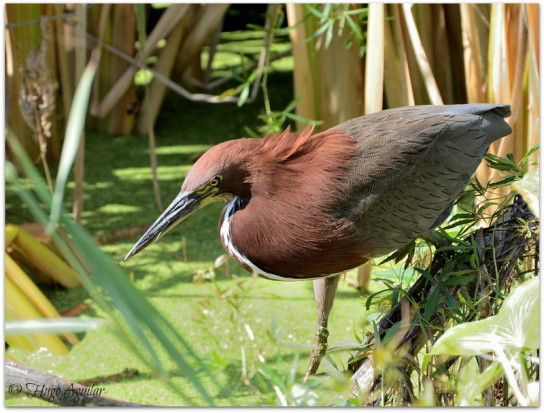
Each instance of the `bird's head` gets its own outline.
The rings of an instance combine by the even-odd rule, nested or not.
[[[142,250],[180,223],[195,211],[214,202],[221,200],[232,200],[235,196],[242,197],[249,196],[251,184],[248,178],[248,171],[247,164],[249,155],[253,146],[257,143],[258,139],[239,139],[222,143],[213,147],[201,156],[187,175],[178,195],[133,247],[125,258],[125,261]]]

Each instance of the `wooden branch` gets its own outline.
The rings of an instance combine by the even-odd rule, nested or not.
[[[488,316],[497,310],[493,305],[494,291],[508,289],[514,276],[513,271],[515,265],[526,250],[538,243],[537,235],[528,238],[519,232],[519,227],[524,222],[529,222],[535,235],[539,224],[532,212],[520,196],[516,196],[512,204],[507,207],[493,224],[486,228],[478,229],[474,234],[481,269],[465,276],[474,278],[469,284],[448,286],[450,292],[454,298],[462,287],[467,289],[472,296],[487,297],[479,303],[481,313]],[[413,323],[396,347],[398,349],[402,347],[406,353],[405,360],[413,359],[429,340],[438,338],[442,333],[448,321],[438,310],[446,305],[441,304],[425,326],[417,322]],[[372,356],[364,357],[365,353],[360,352],[349,359],[362,358],[350,364],[350,370],[355,371],[352,377],[354,384],[350,397],[356,397],[361,393],[366,400],[374,400],[380,398],[372,393],[380,387],[382,378],[380,373],[374,370],[374,361]],[[423,308],[423,304],[436,285],[422,275],[402,299],[380,321],[377,327],[381,338],[383,338],[388,329],[401,320],[401,309],[408,303],[413,311]],[[440,277],[446,263],[455,257],[454,251],[436,253],[428,272],[436,279]],[[468,261],[458,263],[455,271],[472,268]],[[365,348],[374,345],[373,335],[364,342]],[[409,372],[411,368],[409,362],[402,368]],[[466,242],[472,242],[469,237]]]
[[[106,43],[101,46],[106,50],[126,61],[138,68],[147,70],[152,73],[154,79],[160,82],[173,91],[191,101],[200,101],[210,103],[237,103],[240,98],[231,96],[223,97],[218,95],[202,94],[193,94],[187,90],[163,75],[154,69],[142,63],[138,60],[126,54],[112,46]],[[94,36],[87,33],[87,38],[96,43],[99,40]],[[107,113],[97,112],[93,115],[100,117],[101,115],[105,116]],[[246,100],[246,103],[252,103],[251,97]]]
[[[128,402],[102,396],[105,388],[101,387],[97,387],[93,384],[90,386],[84,386],[78,383],[72,382],[50,374],[31,368],[10,360],[5,360],[4,364],[5,368],[4,375],[6,391],[12,396],[26,395],[31,398],[37,398],[61,406],[99,406],[122,407],[144,407],[148,405]]]

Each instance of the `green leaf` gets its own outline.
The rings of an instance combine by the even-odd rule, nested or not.
[[[421,371],[426,371],[429,363],[431,361],[432,357],[432,355],[430,354],[426,354],[423,356],[423,360],[421,366]]]
[[[432,354],[445,354],[469,356],[492,352],[499,347],[507,348],[513,351],[520,351],[524,349],[533,350],[539,348],[539,278],[535,277],[516,288],[505,300],[502,307],[497,315],[481,320],[458,325],[446,331],[435,344],[432,350]]]
[[[425,307],[425,310],[422,317],[424,320],[429,321],[432,316],[435,312],[439,301],[440,296],[440,292],[439,288],[435,288],[429,297]]]
[[[523,198],[528,205],[535,216],[539,218],[539,186],[540,182],[539,177],[539,171],[535,170],[528,173],[524,175],[522,179],[516,182],[512,185],[512,189],[519,193]]]
[[[421,274],[428,280],[432,283],[436,283],[436,281],[432,275],[427,271],[423,269],[415,267],[413,269]]]
[[[141,58],[146,55],[145,51],[146,37],[146,19],[145,4],[135,4],[137,24],[138,40],[140,47],[139,54]]]
[[[349,10],[344,13],[348,15],[353,15],[358,14],[356,15],[362,14],[360,15],[366,16],[368,12],[368,9],[366,8],[358,8],[360,9]]]
[[[436,250],[436,252],[449,251],[468,251],[472,250],[472,247],[468,246],[458,245],[447,245],[449,246],[440,247],[440,248]]]
[[[323,20],[325,20],[328,18],[316,8],[310,5],[311,4],[306,4],[305,6],[308,11],[317,17]]]
[[[390,341],[399,329],[401,325],[402,321],[397,321],[399,322],[394,323],[387,331],[383,339],[383,343],[386,344]]]
[[[324,24],[314,33],[308,38],[307,37],[306,42],[308,42],[320,36],[321,35],[330,27],[332,28],[333,22],[329,21]]]
[[[457,375],[456,392],[459,398],[458,406],[462,407],[467,406],[484,406],[484,401],[482,397],[482,392],[496,381],[502,375],[502,368],[500,364],[496,362],[491,363],[481,374],[475,359],[472,359],[460,369]]]
[[[528,158],[534,153],[539,150],[539,144],[536,144],[535,146],[524,155],[520,161],[520,164],[528,161]]]
[[[356,32],[357,37],[361,40],[363,39],[363,34],[361,29],[360,26],[357,25],[349,15],[346,15],[346,20],[353,31],[355,34]]]
[[[382,344],[380,334],[378,328],[378,327],[375,321],[372,321],[373,332],[374,340],[377,346],[379,346]]]
[[[492,183],[488,185],[488,188],[495,188],[509,185],[517,180],[519,180],[519,177],[515,175],[511,175],[501,180],[496,182],[492,182]]]
[[[512,159],[499,157],[499,156],[487,153],[484,158],[488,161],[488,166],[494,169],[508,171],[514,171],[520,173],[521,171],[517,165]]]
[[[290,112],[295,109],[298,103],[299,102],[303,95],[301,94],[297,96],[285,107],[284,112]]]
[[[385,292],[391,291],[389,289],[385,289],[380,291],[379,291],[370,295],[367,299],[365,303],[365,306],[367,311],[369,310],[371,305],[372,305],[372,300],[376,297]]]
[[[334,32],[333,31],[333,25],[331,24],[328,30],[327,29],[325,44],[325,48],[328,49],[332,40]]]
[[[238,99],[237,106],[240,107],[241,107],[247,99],[249,95],[250,89],[250,85],[248,82],[243,88],[240,94],[239,101]]]
[[[284,115],[288,118],[298,122],[307,123],[314,123],[312,120],[305,118],[301,116],[286,112],[284,112]]]
[[[474,225],[475,223],[474,217],[469,219],[459,220],[451,223],[451,224],[444,227],[442,228],[448,230],[449,229],[464,225],[470,224]]]
[[[445,285],[461,285],[469,283],[474,279],[473,277],[461,276],[456,276],[450,278],[444,282],[442,283]],[[474,271],[472,270],[466,270],[470,273],[474,273]]]
[[[326,3],[323,10],[323,13],[327,18],[331,19],[332,4],[330,3]]]
[[[327,353],[338,351],[347,350],[361,350],[361,344],[357,342],[340,342],[328,347],[327,349]]]

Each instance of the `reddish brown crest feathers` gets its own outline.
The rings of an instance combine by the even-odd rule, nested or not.
[[[304,145],[308,143],[315,126],[314,124],[310,124],[300,133],[291,133],[289,125],[282,133],[268,135],[263,138],[262,152],[270,154],[270,157],[275,159],[279,162],[283,162],[289,159],[294,154],[302,149]]]

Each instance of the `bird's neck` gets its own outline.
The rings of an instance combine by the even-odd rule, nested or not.
[[[338,273],[358,266],[365,259],[353,248],[344,248],[353,241],[353,229],[350,222],[335,215],[336,204],[347,179],[344,168],[354,150],[351,138],[340,136],[336,139],[306,143],[312,145],[312,151],[294,152],[281,160],[265,159],[251,163],[250,175],[251,193],[249,197],[237,196],[225,207],[220,225],[221,239],[227,251],[243,267],[272,279],[310,279]],[[350,256],[344,255],[349,250]]]

